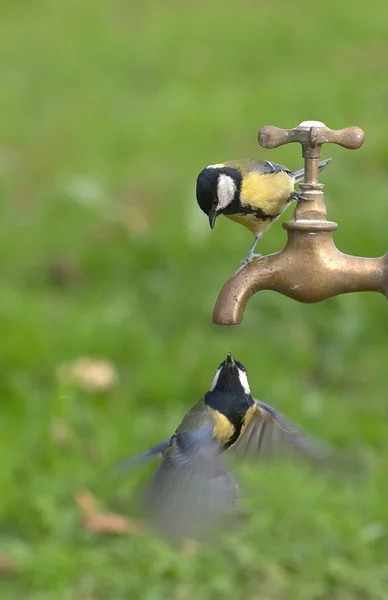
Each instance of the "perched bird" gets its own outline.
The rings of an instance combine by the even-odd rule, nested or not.
[[[304,179],[304,168],[293,171],[282,165],[263,160],[251,159],[253,158],[226,162],[208,166],[201,171],[197,178],[196,191],[197,202],[204,213],[208,215],[210,227],[213,229],[217,218],[220,214],[247,227],[255,236],[254,242],[241,264],[246,264],[261,254],[254,254],[254,250],[266,229],[279,218],[293,200],[307,200],[304,196],[294,190],[295,185]],[[322,171],[331,160],[330,158],[318,163],[318,171]]]
[[[146,493],[141,498],[141,504],[150,525],[160,534],[175,540],[184,538],[204,539],[222,527],[223,522],[227,519],[229,524],[244,514],[239,509],[239,489],[235,478],[225,470],[224,458],[229,454],[247,458],[274,456],[282,452],[284,456],[302,455],[319,464],[326,459],[327,450],[309,438],[270,406],[252,398],[245,367],[228,353],[227,358],[219,365],[209,390],[199,402],[187,413],[173,435],[140,455],[121,462],[118,466],[136,465],[155,456],[162,456],[161,461],[147,488]]]

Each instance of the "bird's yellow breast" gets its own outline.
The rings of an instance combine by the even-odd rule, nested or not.
[[[246,227],[255,234],[264,232],[271,224],[271,221],[266,221],[258,220],[254,214],[234,214],[230,215],[228,214],[223,215],[231,220],[236,222]]]
[[[245,416],[241,430],[240,437],[243,435],[246,429],[252,418],[253,418],[257,411],[257,405],[255,402],[255,404],[249,407],[245,415]]]
[[[213,427],[213,437],[222,445],[226,445],[234,436],[236,431],[234,426],[228,418],[217,410],[208,407],[214,424]],[[238,438],[240,438],[244,433],[247,427],[257,410],[256,404],[248,408],[242,421],[240,432]]]
[[[280,171],[274,174],[265,174],[257,172],[253,172],[249,173],[243,178],[240,199],[242,207],[247,206],[254,208],[258,208],[265,212],[267,216],[274,216],[273,220],[269,219],[265,219],[261,220],[258,216],[252,213],[245,213],[225,214],[226,217],[246,227],[255,234],[264,232],[281,213],[287,208],[290,195],[294,188],[293,180],[285,171]]]
[[[216,410],[209,408],[214,425],[213,426],[213,437],[222,445],[227,444],[233,436],[235,432],[235,428],[226,416]]]
[[[274,174],[263,174],[255,171],[247,174],[243,179],[240,198],[243,203],[260,208],[268,214],[275,215],[284,210],[294,186],[293,181],[289,174],[284,171],[280,171]]]

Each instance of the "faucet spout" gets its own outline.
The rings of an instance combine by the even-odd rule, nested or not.
[[[338,224],[328,221],[310,219],[286,222],[283,226],[288,230],[288,240],[284,249],[274,254],[261,257],[236,271],[222,288],[217,299],[213,314],[213,322],[222,325],[232,325],[241,323],[248,300],[256,293],[262,290],[271,290],[303,303],[315,303],[340,294],[363,291],[377,291],[388,297],[388,253],[378,258],[367,258],[343,254],[334,244],[333,233]]]

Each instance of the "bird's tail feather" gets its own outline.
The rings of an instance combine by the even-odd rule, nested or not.
[[[296,183],[298,183],[302,181],[304,177],[304,168],[300,169],[292,172],[291,175]],[[318,172],[321,172],[332,159],[330,158],[329,158],[325,160],[318,163]]]

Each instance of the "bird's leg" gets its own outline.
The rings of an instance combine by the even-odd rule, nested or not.
[[[292,192],[291,193],[289,199],[290,201],[294,200],[299,201],[309,201],[309,199],[305,196],[304,196],[300,193],[294,191]]]
[[[261,254],[254,254],[254,250],[257,244],[260,240],[262,236],[262,233],[258,233],[255,237],[254,241],[245,257],[241,262],[242,265],[245,265],[255,258],[258,258],[262,256]]]

